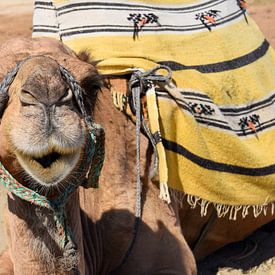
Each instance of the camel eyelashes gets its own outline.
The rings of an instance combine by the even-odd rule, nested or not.
[[[21,90],[20,99],[21,97],[21,96],[27,99],[36,99],[34,95],[28,91],[23,89]]]
[[[24,89],[21,89],[21,90],[19,94],[19,99],[22,105],[22,106],[29,105],[33,105],[37,103],[38,102],[36,97],[30,92]]]

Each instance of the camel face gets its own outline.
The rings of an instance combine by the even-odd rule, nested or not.
[[[46,57],[35,57],[25,62],[19,70],[17,75],[9,89],[9,101],[2,118],[0,135],[5,140],[9,150],[9,154],[14,155],[25,172],[27,177],[39,184],[49,186],[56,185],[65,180],[68,175],[74,170],[81,157],[86,134],[85,124],[83,120],[72,92],[61,74],[58,63],[51,59]]]

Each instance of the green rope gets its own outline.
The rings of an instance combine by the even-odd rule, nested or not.
[[[64,249],[68,239],[73,239],[71,235],[71,231],[67,225],[66,227],[66,222],[65,205],[69,196],[71,195],[80,184],[72,184],[67,187],[64,191],[58,198],[54,200],[50,200],[46,197],[24,186],[17,181],[6,169],[0,161],[0,183],[10,192],[20,198],[37,206],[46,208],[52,211],[54,220],[56,222],[56,226],[60,232],[64,232],[64,234],[61,234],[60,245],[59,245],[61,249]],[[88,145],[85,153],[87,157],[80,167],[80,172],[85,173],[88,167],[91,162],[95,152],[95,146],[92,144],[95,138],[94,133],[89,135]],[[100,167],[93,167],[96,175],[100,172]],[[92,179],[96,182],[96,178]]]
[[[62,194],[62,198],[59,198],[60,202],[62,201],[64,203],[58,205],[55,201],[48,200],[45,196],[39,194],[32,190],[27,188],[14,179],[11,174],[7,171],[0,161],[0,183],[10,192],[20,198],[37,206],[47,208],[53,212],[54,221],[56,222],[56,226],[58,230],[64,232],[64,234],[61,234],[60,237],[59,247],[63,250],[65,248],[66,242],[68,238],[69,232],[65,224],[65,213],[64,206],[66,199],[75,189],[73,186],[71,186],[65,190],[66,191]]]
[[[79,172],[84,176],[75,184],[70,184],[56,200],[50,200],[46,197],[24,186],[14,179],[0,161],[0,183],[10,192],[20,198],[39,207],[43,207],[49,209],[52,213],[55,224],[59,237],[58,245],[66,258],[66,253],[73,254],[77,254],[77,247],[74,240],[73,233],[67,222],[65,207],[68,197],[77,189],[80,184],[86,188],[90,187],[97,186],[99,177],[103,163],[104,157],[104,131],[98,124],[92,124],[93,126],[90,132],[85,152],[86,157],[79,167]],[[81,274],[76,266],[71,266],[72,270],[74,274]],[[100,132],[102,136],[97,136]]]

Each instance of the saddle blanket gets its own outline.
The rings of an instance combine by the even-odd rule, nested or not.
[[[270,209],[274,215],[275,186],[275,52],[247,12],[247,3],[243,0],[134,0],[99,0],[95,1],[75,0],[44,0],[35,2],[33,37],[49,36],[60,40],[77,53],[87,49],[97,64],[97,68],[102,74],[114,76],[129,74],[138,69],[145,71],[160,65],[167,65],[172,71],[173,88],[157,89],[147,96],[147,101],[152,134],[159,130],[165,155],[159,162],[160,182],[167,181],[170,191],[176,190],[188,195],[190,205],[213,203],[221,216],[225,215],[233,206],[236,211],[241,210],[243,217],[247,215],[249,207],[253,207],[255,216]],[[150,106],[154,100],[158,107],[158,122],[156,128],[150,120]]]

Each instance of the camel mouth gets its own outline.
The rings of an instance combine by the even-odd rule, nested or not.
[[[62,154],[55,152],[53,152],[51,153],[39,158],[34,158],[34,160],[38,162],[43,168],[47,168],[51,167],[52,164],[59,159],[60,159],[61,155]]]
[[[43,153],[30,155],[16,151],[16,156],[21,166],[29,176],[37,182],[42,185],[55,185],[66,179],[66,178],[74,169],[79,161],[81,153],[81,149],[72,151],[62,152],[56,150],[52,150]]]

